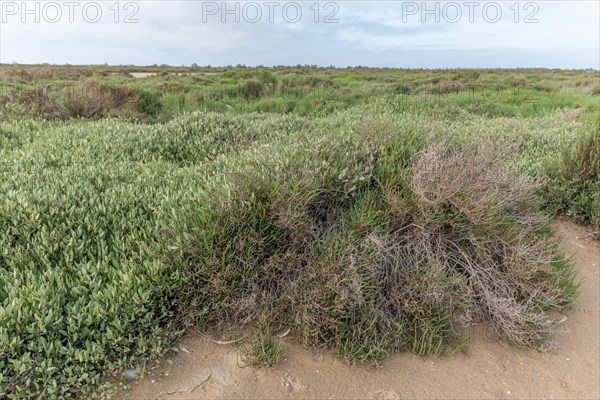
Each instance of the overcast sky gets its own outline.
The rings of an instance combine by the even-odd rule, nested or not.
[[[74,64],[192,65],[287,65],[306,64],[350,66],[450,68],[455,67],[511,67],[600,68],[599,1],[458,1],[454,2],[366,1],[264,1],[214,2],[155,0],[147,1],[83,0],[27,1],[25,8],[22,1],[0,0],[0,62]]]

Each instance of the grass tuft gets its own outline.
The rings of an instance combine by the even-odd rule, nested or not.
[[[251,338],[246,340],[239,348],[239,355],[242,362],[246,365],[254,367],[275,367],[284,357],[286,352],[285,347],[281,341],[275,341],[271,335],[269,330],[258,330]]]

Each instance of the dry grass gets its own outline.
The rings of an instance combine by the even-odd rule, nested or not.
[[[94,80],[83,80],[74,89],[67,100],[72,115],[87,118],[101,118],[125,111],[134,111],[138,109],[142,101],[139,95],[135,90],[124,87],[115,87],[104,84]]]
[[[557,255],[555,243],[550,239],[539,240],[549,224],[548,218],[537,210],[540,204],[534,193],[535,185],[526,176],[516,176],[506,165],[505,160],[510,159],[509,151],[501,149],[490,141],[482,141],[479,145],[465,148],[457,153],[450,153],[445,145],[438,145],[423,153],[415,165],[411,186],[416,195],[421,218],[415,220],[414,240],[418,242],[416,254],[428,254],[433,258],[441,261],[447,274],[457,272],[466,279],[473,295],[469,301],[479,319],[489,320],[499,334],[518,344],[531,347],[544,347],[553,323],[543,311],[548,308],[558,309],[568,304],[573,294],[572,272],[565,269]]]
[[[80,80],[77,84],[53,85],[36,85],[33,89],[13,90],[7,90],[3,97],[5,102],[18,104],[25,108],[31,115],[48,120],[65,120],[71,118],[99,119],[110,117],[130,117],[136,114],[152,114],[156,105],[152,103],[153,98],[144,97],[144,92],[123,86],[114,86],[100,82],[94,79]]]

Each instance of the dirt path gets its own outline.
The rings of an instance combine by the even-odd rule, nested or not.
[[[590,239],[588,230],[566,221],[557,221],[556,226],[563,238],[562,248],[581,269],[580,275],[585,281],[573,312],[568,313],[557,337],[560,349],[548,354],[519,349],[498,341],[477,330],[472,342],[463,354],[438,359],[422,358],[407,354],[394,355],[386,359],[381,370],[362,365],[349,366],[326,353],[320,354],[304,349],[290,339],[286,341],[287,352],[286,359],[273,369],[242,368],[237,366],[236,345],[220,345],[207,341],[199,335],[190,334],[182,341],[189,353],[179,352],[172,363],[134,383],[131,389],[123,390],[114,398],[123,399],[189,399],[222,398],[258,399],[309,398],[395,399],[416,398],[495,398],[600,399],[600,324],[599,291],[600,243]]]

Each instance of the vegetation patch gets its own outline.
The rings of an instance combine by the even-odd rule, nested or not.
[[[463,90],[488,82],[500,82],[502,94],[521,95],[520,83],[536,84],[535,71],[413,71],[398,78],[398,71],[277,69],[268,71],[194,69],[205,82],[239,89],[239,83],[252,81],[263,89],[250,97],[194,90],[194,77],[168,69],[134,87],[128,70],[91,70],[91,79],[77,81],[73,101],[54,84],[37,94],[33,76],[51,83],[74,78],[71,73],[2,67],[0,73],[11,91],[1,102],[0,141],[0,398],[80,398],[104,396],[114,389],[108,382],[113,375],[165,354],[189,326],[224,333],[235,328],[255,332],[239,350],[244,363],[252,365],[276,365],[286,350],[270,333],[287,331],[308,347],[328,348],[346,361],[378,363],[388,354],[402,350],[429,356],[452,354],[467,345],[466,328],[475,323],[489,324],[501,338],[520,346],[544,350],[553,347],[552,311],[568,308],[577,293],[578,282],[573,269],[558,250],[549,217],[562,211],[584,222],[599,223],[599,127],[593,95],[576,72],[563,72],[563,79],[543,81],[550,90],[529,87],[525,93],[540,101],[534,105],[510,96],[492,103],[484,95]]]
[[[274,367],[282,360],[285,355],[286,350],[282,342],[275,341],[269,331],[264,332],[259,330],[250,338],[245,341],[239,348],[239,355],[244,365],[255,367]]]
[[[595,230],[597,238],[600,234],[600,113],[591,115],[581,128],[582,134],[575,139],[572,145],[564,148],[546,170],[546,179],[542,189],[542,196],[546,199],[547,205],[553,212],[563,212],[581,222],[591,223]]]

